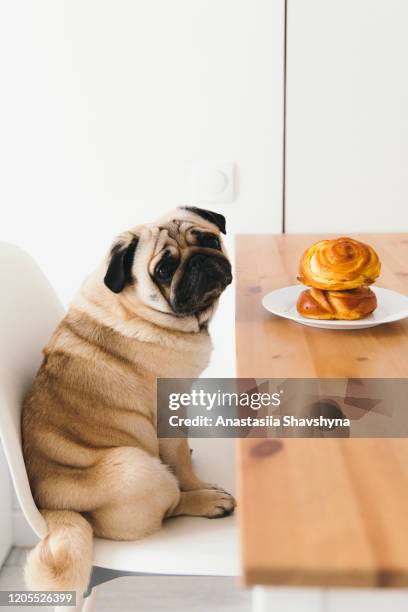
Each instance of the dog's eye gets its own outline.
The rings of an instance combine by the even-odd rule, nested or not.
[[[220,240],[219,239],[216,235],[208,233],[200,233],[197,238],[198,245],[206,248],[210,248],[218,250],[221,250]]]
[[[159,263],[157,265],[154,272],[154,276],[157,281],[161,283],[169,282],[172,278],[178,266],[178,262],[172,258],[165,258]]]

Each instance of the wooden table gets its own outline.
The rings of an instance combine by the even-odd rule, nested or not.
[[[269,454],[257,453],[256,448],[263,440],[245,439],[239,441],[239,507],[243,575],[246,585],[278,585],[306,587],[408,587],[408,440],[404,439],[284,439],[280,451]],[[261,298],[272,289],[295,284],[299,258],[306,248],[322,237],[314,235],[244,236],[236,238],[236,322],[237,376],[246,378],[301,377],[408,377],[408,320],[365,330],[334,331],[309,328],[269,314],[261,305]],[[408,234],[354,236],[371,244],[379,253],[383,266],[378,285],[408,294]],[[321,610],[315,590],[306,591],[313,599],[310,610]]]

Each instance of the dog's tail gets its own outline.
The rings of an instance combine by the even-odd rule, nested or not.
[[[92,567],[93,545],[93,538],[92,527],[82,515],[73,511],[58,510],[42,512],[48,526],[49,534],[28,554],[25,570],[25,580],[28,588],[32,590],[76,590],[77,598],[82,596],[88,585]]]

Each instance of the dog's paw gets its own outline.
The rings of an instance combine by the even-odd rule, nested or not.
[[[214,490],[229,494],[219,485],[213,483],[209,483],[205,482],[202,487],[203,489],[210,490]]]
[[[233,496],[221,489],[215,488],[213,489],[206,489],[199,491],[202,495],[202,499],[199,500],[202,505],[201,510],[201,515],[208,518],[220,518],[232,514],[236,506],[236,502]]]

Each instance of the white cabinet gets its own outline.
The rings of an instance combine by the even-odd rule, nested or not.
[[[274,611],[291,612],[383,612],[390,610],[394,612],[405,612],[408,608],[408,590],[386,589],[328,589],[281,587],[263,587],[253,588],[253,599],[252,612],[270,612]]]
[[[398,0],[288,0],[287,15],[286,198],[286,231],[293,232],[408,231],[408,2]]]

